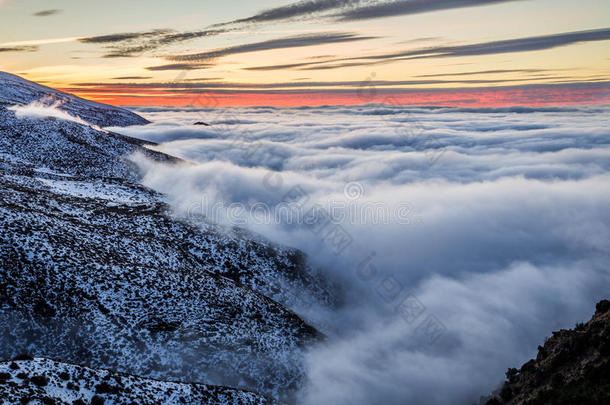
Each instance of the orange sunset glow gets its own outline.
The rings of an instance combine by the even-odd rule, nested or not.
[[[610,11],[608,2],[588,0],[578,5],[568,0],[508,0],[411,2],[308,1],[295,3],[271,1],[240,2],[233,0],[217,3],[183,0],[178,7],[151,4],[142,1],[122,2],[111,0],[100,6],[74,0],[57,1],[54,10],[46,10],[47,2],[40,0],[21,2],[7,0],[0,3],[0,69],[89,99],[119,105],[193,105],[202,102],[219,106],[269,105],[278,106],[357,104],[392,101],[406,104],[482,106],[608,103],[610,66],[608,42],[610,34],[605,17]],[[538,15],[545,15],[545,24],[536,23]],[[130,16],[139,15],[137,25]]]

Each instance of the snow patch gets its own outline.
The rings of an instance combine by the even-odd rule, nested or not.
[[[69,174],[63,173],[44,167],[40,167],[33,170],[38,173],[46,174],[63,177],[73,177],[73,176]]]

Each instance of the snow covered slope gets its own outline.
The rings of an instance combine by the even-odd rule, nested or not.
[[[301,252],[279,246],[239,230],[230,232],[213,226],[197,227],[173,217],[161,195],[138,184],[138,174],[126,157],[138,151],[158,160],[171,162],[174,158],[145,149],[145,143],[68,120],[53,118],[18,118],[15,112],[0,105],[0,290],[0,359],[10,359],[23,352],[95,368],[105,368],[149,378],[227,385],[253,390],[277,398],[288,398],[303,379],[303,348],[322,336],[287,307],[305,298],[332,305],[325,281],[313,276]],[[17,88],[4,93],[20,94]],[[302,297],[288,292],[299,291]]]
[[[0,72],[0,104],[11,105],[25,105],[38,101],[43,104],[52,105],[60,105],[61,109],[90,123],[101,127],[114,126],[143,125],[149,121],[127,110],[82,99],[76,96],[34,83],[12,74]]]
[[[256,393],[224,387],[182,383],[157,381],[109,371],[88,368],[41,358],[26,360],[18,360],[0,363],[0,403],[8,405],[21,403],[36,404],[64,404],[68,405],[81,404],[124,404],[135,403],[144,405],[171,404],[242,405],[262,405],[271,404],[275,402]]]

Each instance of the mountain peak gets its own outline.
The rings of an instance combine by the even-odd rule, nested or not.
[[[143,125],[150,121],[138,115],[125,109],[88,100],[83,99],[74,95],[35,83],[16,75],[5,72],[0,72],[0,105],[25,106],[35,103],[39,106],[59,109],[90,124],[96,125],[100,127],[115,126]]]

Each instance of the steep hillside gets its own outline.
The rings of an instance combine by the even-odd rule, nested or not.
[[[38,358],[26,360],[18,360],[0,363],[0,398],[3,404],[29,403],[79,405],[91,404],[98,405],[106,403],[122,404],[135,403],[145,405],[168,404],[245,405],[265,405],[275,403],[271,400],[255,393],[225,387],[196,384],[156,381],[104,370],[98,370],[59,362],[47,359]]]
[[[597,304],[594,316],[586,324],[578,324],[574,330],[558,330],[539,347],[537,357],[527,362],[519,369],[508,369],[507,380],[495,396],[487,400],[486,405],[503,404],[514,404],[541,405],[545,404],[570,405],[601,405],[610,403],[610,301],[603,300]]]
[[[299,251],[275,245],[239,230],[229,231],[210,225],[196,227],[172,216],[163,196],[138,184],[138,174],[127,158],[137,151],[161,161],[173,161],[170,156],[148,151],[145,143],[75,122],[54,118],[18,118],[14,112],[0,105],[0,228],[0,359],[9,359],[24,352],[96,368],[104,368],[145,377],[228,385],[255,390],[279,398],[289,398],[303,377],[302,360],[304,346],[322,336],[287,307],[310,299],[331,306],[333,301],[324,280],[314,276]],[[21,94],[17,88],[3,94]],[[104,116],[105,106],[98,106]]]

